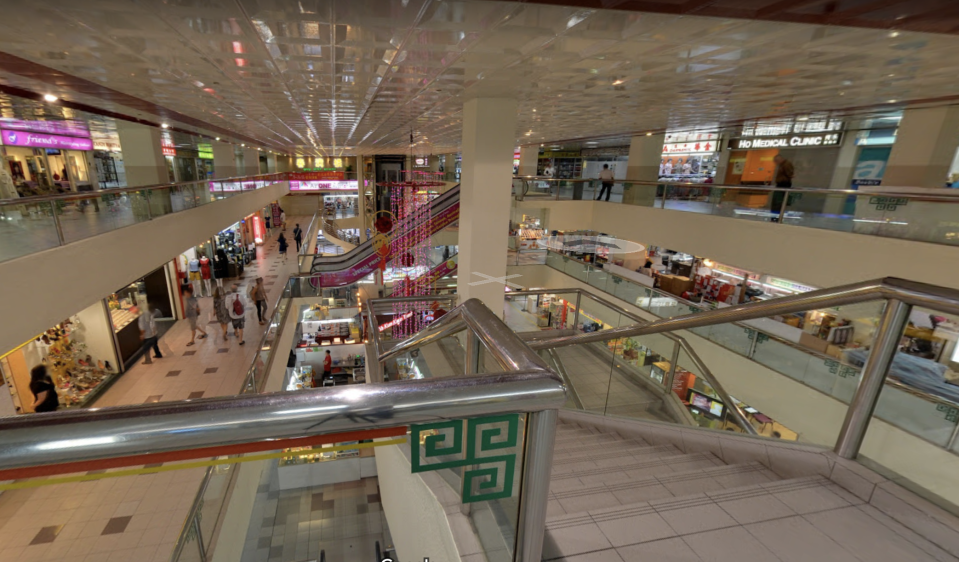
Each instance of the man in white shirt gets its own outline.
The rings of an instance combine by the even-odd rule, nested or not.
[[[152,347],[155,359],[163,358],[158,345],[158,339],[155,316],[156,312],[152,304],[148,304],[138,318],[138,325],[140,332],[140,338],[143,343],[144,364],[152,364],[152,360],[150,354],[150,348]]]
[[[234,283],[229,294],[225,297],[225,304],[228,312],[231,317],[235,335],[240,339],[239,345],[244,345],[245,341],[243,338],[243,331],[245,323],[245,310],[246,308],[243,296],[239,291],[239,284]]]
[[[605,201],[609,201],[613,185],[614,175],[608,164],[604,164],[602,170],[599,175],[602,185],[600,192],[596,199],[596,200],[600,200],[605,192]]]

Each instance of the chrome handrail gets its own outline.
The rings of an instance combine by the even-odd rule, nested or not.
[[[757,435],[758,431],[749,421],[745,412],[728,393],[712,372],[684,338],[673,333],[663,333],[662,335],[674,342],[674,357],[678,355],[679,348],[685,351],[692,362],[723,403],[727,405],[736,424],[747,434]],[[590,292],[582,289],[539,289],[531,291],[513,291],[509,293],[511,297],[545,294],[573,293],[577,295],[576,319],[580,310],[580,299],[584,297],[600,304],[632,320],[638,324],[648,324],[648,321],[617,304],[609,301]],[[541,349],[552,350],[559,346],[534,346],[534,343],[554,341],[560,338],[549,339],[534,338],[525,340],[535,349]],[[591,335],[606,335],[595,341],[607,341],[613,339],[618,339],[624,336],[609,336],[611,329],[591,333]],[[667,382],[672,380],[675,373],[677,361],[675,357],[670,362],[670,371],[667,378]],[[671,382],[666,386],[666,392],[670,392]]]
[[[317,206],[317,210],[314,214],[305,232],[307,236],[307,243],[303,243],[297,255],[302,256],[309,255],[307,251],[310,245],[310,242],[315,240],[318,234],[312,229],[319,224],[317,220],[321,221],[322,219],[321,215],[323,211],[321,204],[323,199],[318,198]]]
[[[713,183],[681,182],[655,181],[649,180],[614,180],[614,183],[626,185],[638,185],[697,188],[717,188],[733,190],[799,193],[817,193],[825,195],[859,195],[893,197],[900,197],[923,201],[952,202],[959,202],[959,192],[942,188],[943,193],[933,195],[916,193],[907,191],[881,191],[819,188],[813,187],[798,187],[784,188],[766,185],[733,185]],[[538,176],[513,176],[513,180],[533,181],[549,183],[565,182],[570,183],[591,183],[601,181],[597,178],[575,178],[567,179]]]
[[[219,178],[196,180],[185,182],[174,182],[131,187],[113,188],[99,190],[23,197],[19,198],[0,199],[0,206],[13,205],[24,205],[55,201],[68,201],[98,198],[104,195],[115,195],[139,191],[189,186],[194,185],[224,182],[265,181],[284,181],[287,176],[287,172],[268,174],[259,174],[251,176],[243,176],[219,179]]]

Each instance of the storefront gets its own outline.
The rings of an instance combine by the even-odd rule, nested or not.
[[[659,181],[672,182],[711,183],[716,174],[719,158],[720,139],[718,133],[688,132],[666,134],[662,152],[662,157],[659,170]]]
[[[87,125],[81,121],[27,121],[15,119],[0,119],[0,136],[2,140],[4,157],[16,187],[21,196],[25,196],[64,192],[91,191],[95,189],[95,181],[90,174],[94,148]]]
[[[101,189],[117,188],[126,186],[126,175],[119,142],[111,140],[94,140],[93,160],[96,171],[98,184]]]
[[[0,357],[0,370],[19,413],[32,413],[34,397],[29,389],[31,368],[41,364],[46,365],[56,387],[62,409],[86,406],[94,400],[118,374],[118,359],[113,336],[113,331],[104,301],[99,301],[28,342]]]
[[[546,151],[538,155],[537,176],[551,175],[556,178],[570,179],[581,178],[583,173],[583,160],[580,152],[576,151]],[[546,170],[551,170],[553,174],[547,174]]]
[[[126,370],[140,358],[142,350],[138,321],[139,315],[146,311],[148,304],[155,312],[158,336],[162,336],[176,320],[177,314],[172,290],[171,278],[176,278],[175,272],[168,272],[168,267],[164,266],[110,295],[106,300],[120,361]]]
[[[776,166],[774,159],[779,154],[791,162],[796,172],[792,183],[796,186],[830,186],[844,137],[842,121],[823,116],[806,116],[793,119],[763,120],[750,122],[742,127],[740,137],[728,140],[729,158],[723,183],[729,185],[765,185],[773,183]]]
[[[359,198],[357,193],[337,193],[333,194],[323,194],[323,200],[324,210],[326,215],[331,217],[340,218],[355,216],[357,212],[357,207]]]
[[[510,232],[510,238],[509,243],[510,249],[517,250],[536,249],[540,248],[540,240],[546,237],[546,232],[542,227],[540,218],[527,214],[519,213],[518,219],[513,225]]]

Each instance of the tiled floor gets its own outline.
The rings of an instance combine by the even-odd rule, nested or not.
[[[956,562],[957,558],[879,513],[876,509],[821,475],[783,479],[759,463],[727,465],[711,454],[687,450],[685,455],[670,445],[651,447],[639,438],[627,439],[588,426],[563,423],[558,431],[543,560],[597,561],[610,562],[641,560],[681,562],[798,561],[818,560],[860,562],[937,561]]]
[[[99,562],[125,561],[148,562],[152,560],[168,562],[187,513],[193,502],[205,469],[186,470],[10,491],[0,494],[0,562],[26,562],[46,560],[65,560]],[[160,339],[160,346],[165,357],[148,365],[138,364],[125,373],[95,403],[95,407],[148,403],[236,394],[244,380],[265,327],[257,324],[255,308],[247,312],[245,346],[240,346],[232,334],[224,340],[218,324],[204,325],[210,336],[187,348],[190,335],[187,321],[179,321]],[[285,279],[297,270],[296,257],[284,261],[279,257],[275,237],[258,250],[258,259],[246,268],[241,291],[258,276],[277,275],[276,279]],[[271,307],[284,288],[284,282],[267,287]],[[210,297],[199,298],[204,317],[212,305]],[[310,223],[311,217],[291,217],[290,222]]]
[[[377,478],[364,478],[356,481],[290,490],[279,490],[276,461],[272,461],[269,469],[265,470],[259,486],[249,529],[246,538],[241,562],[295,562],[319,559],[322,550],[327,560],[374,560],[376,541],[384,548],[386,525],[385,515],[381,507]]]

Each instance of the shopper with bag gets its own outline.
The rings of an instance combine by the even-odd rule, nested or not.
[[[245,323],[245,307],[242,294],[239,291],[239,283],[234,283],[231,289],[231,293],[227,295],[225,304],[231,319],[235,334],[240,340],[239,345],[244,345],[245,341],[243,338],[243,331]]]
[[[210,320],[218,322],[222,329],[224,342],[226,342],[228,326],[232,321],[226,306],[224,290],[218,286],[213,290],[213,309]]]

